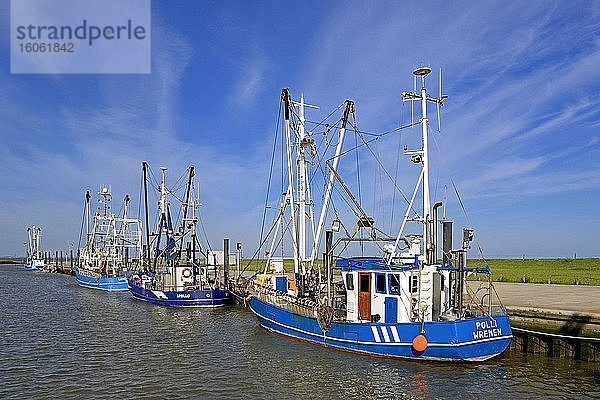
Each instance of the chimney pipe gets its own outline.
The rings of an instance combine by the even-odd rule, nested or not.
[[[442,202],[436,202],[433,207],[433,234],[432,247],[428,254],[429,260],[428,258],[429,264],[435,264],[437,261],[438,235],[438,225],[437,227],[438,219],[438,208],[442,206]]]
[[[452,227],[453,221],[443,221],[443,246],[442,244],[443,256],[442,254],[443,265],[446,266],[451,263],[452,241]]]

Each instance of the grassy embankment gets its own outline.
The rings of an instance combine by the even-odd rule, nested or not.
[[[600,259],[596,258],[588,259],[542,259],[508,260],[504,259],[492,260],[488,260],[491,269],[493,281],[498,282],[552,283],[561,284],[600,285]],[[484,262],[479,260],[472,260],[468,262],[468,266],[484,266]]]
[[[503,259],[487,260],[491,269],[493,281],[498,282],[513,282],[567,284],[596,285],[600,286],[600,258],[590,259]],[[254,260],[245,271],[263,270],[264,266],[264,260]],[[485,263],[479,260],[468,260],[468,267],[483,267]],[[284,266],[286,272],[293,272],[293,260],[285,259]],[[242,260],[241,265],[242,270],[248,264],[249,260]]]
[[[19,258],[20,259],[0,259],[0,264],[11,264],[22,263],[23,261],[23,260]]]
[[[600,258],[593,258],[589,259],[502,259],[488,260],[492,273],[493,281],[498,282],[552,283],[561,284],[600,285]],[[264,267],[264,260],[253,260],[245,271],[262,271]],[[285,272],[292,272],[294,268],[292,259],[285,259],[284,264]],[[483,267],[485,262],[478,260],[468,260],[468,267]],[[14,264],[16,260],[6,259],[0,259],[0,264]],[[250,260],[242,259],[239,268],[244,269]]]

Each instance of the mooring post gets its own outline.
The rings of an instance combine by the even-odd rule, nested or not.
[[[240,272],[240,268],[242,249],[242,244],[241,242],[237,242],[236,245],[236,279],[239,278]]]
[[[223,256],[224,264],[224,278],[225,288],[229,288],[229,238],[224,238],[224,252]]]

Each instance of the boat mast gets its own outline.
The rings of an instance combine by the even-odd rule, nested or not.
[[[428,67],[422,67],[414,70],[413,75],[421,77],[421,82],[422,86],[421,91],[421,97],[422,117],[421,121],[422,129],[422,139],[423,185],[423,248],[426,259],[430,259],[427,255],[430,250],[428,228],[431,208],[430,201],[429,175],[428,142],[428,129],[427,106],[427,96],[425,84],[425,78],[432,70]]]
[[[124,206],[123,219],[121,222],[121,231],[119,237],[119,249],[122,251],[121,256],[123,257],[125,266],[128,266],[129,262],[129,252],[126,239],[127,230],[129,225],[129,223],[127,219],[128,215],[128,209],[130,198],[127,193],[123,201],[124,201]]]
[[[29,257],[33,260],[35,257],[34,251],[33,236],[33,229],[35,229],[35,227],[34,225],[32,230],[32,228],[28,228],[28,240],[29,238],[28,245],[28,249]]]
[[[285,88],[282,91],[282,101],[284,102],[285,114],[285,123],[286,145],[287,156],[288,178],[288,185],[285,202],[290,204],[291,224],[293,242],[294,258],[294,271],[297,279],[300,272],[299,256],[299,252],[297,240],[297,231],[294,200],[293,180],[294,172],[293,174],[292,153],[291,130],[290,121],[291,101],[289,89]]]
[[[100,266],[106,269],[107,274],[115,275],[115,252],[117,248],[116,245],[116,223],[114,214],[111,213],[112,194],[110,185],[105,186],[101,184],[98,194],[103,197],[101,201],[103,206],[101,216],[98,212],[97,219],[97,224],[93,234],[99,233],[100,237],[97,238],[100,255],[99,258]],[[110,273],[108,270],[110,267]]]
[[[199,207],[200,191],[199,184],[198,186],[197,197],[193,199],[192,208],[192,225],[191,230],[192,252],[192,261],[195,266],[196,264],[196,248],[197,232],[196,232],[198,217],[197,212]],[[193,194],[193,188],[192,189],[192,196]]]
[[[147,247],[146,248],[146,255],[148,268],[152,267],[151,266],[150,245],[149,218],[148,203],[147,178],[147,171],[148,165],[146,161],[142,162],[143,183],[144,191],[145,213],[146,240]],[[155,274],[155,268],[152,272]]]
[[[29,237],[30,241],[30,251],[32,259],[40,259],[40,234],[41,228],[34,226],[31,229],[27,228],[30,233]]]
[[[302,264],[302,275],[306,273],[305,269],[306,253],[306,170],[305,147],[305,129],[304,98],[302,93],[299,105],[299,142],[300,142],[297,155],[298,181],[299,200],[298,221],[298,238],[299,258]]]
[[[312,260],[307,258],[306,223],[307,207],[309,207],[309,217],[312,228],[313,237],[314,239],[314,215],[310,190],[307,180],[308,173],[307,170],[306,151],[314,146],[314,142],[311,138],[307,138],[305,127],[305,107],[318,109],[318,106],[305,103],[303,93],[299,102],[291,101],[292,104],[299,107],[299,115],[298,136],[299,142],[297,155],[298,187],[298,231],[297,238],[299,258],[301,265],[301,271],[302,275],[306,275],[306,263],[309,262],[312,264]]]
[[[111,205],[112,195],[110,186],[101,186],[98,194],[102,196],[103,198],[103,209],[102,216],[108,217],[111,209]]]
[[[37,255],[38,259],[42,258],[41,255],[41,228],[38,227],[37,236],[37,241],[36,245]]]
[[[317,253],[320,240],[322,234],[329,201],[333,187],[335,175],[339,161],[345,135],[346,127],[350,112],[354,112],[354,103],[350,100],[345,100],[346,106],[342,119],[338,137],[338,141],[333,159],[333,165],[330,169],[330,173],[321,211],[313,245],[313,248],[311,256],[311,263],[317,258]]]
[[[34,233],[35,235],[35,254],[37,259],[40,259],[40,244],[41,228],[37,227]]]
[[[28,263],[30,258],[33,259],[32,250],[32,236],[31,228],[27,228],[28,236],[28,240],[27,255],[28,259],[27,261]]]
[[[128,194],[127,193],[124,199],[124,208],[123,219],[127,219],[128,213],[128,206],[130,199]]]
[[[167,168],[165,167],[160,167],[161,171],[161,186],[160,193],[161,191],[160,205],[160,209],[161,215],[166,215],[166,203],[167,205],[166,196],[166,174]]]
[[[443,105],[443,100],[448,96],[444,96],[440,93],[440,98],[435,98],[427,97],[425,82],[425,78],[431,71],[431,67],[423,66],[413,70],[413,76],[421,78],[421,89],[420,93],[415,92],[403,92],[403,101],[421,101],[422,117],[420,122],[422,127],[422,149],[417,151],[405,151],[405,154],[412,154],[411,161],[422,164],[421,176],[423,183],[423,214],[422,218],[423,228],[423,254],[426,260],[435,260],[435,254],[429,254],[435,251],[433,242],[430,238],[430,224],[438,221],[430,221],[431,209],[430,191],[429,180],[429,160],[427,102],[430,101],[436,103],[440,106]],[[394,254],[393,252],[388,263],[392,260]],[[402,227],[398,236],[398,239],[402,232]],[[398,240],[396,240],[396,247],[397,249]]]
[[[157,262],[159,257],[161,253],[160,248],[160,240],[162,236],[163,228],[166,232],[166,241],[167,241],[165,249],[163,252],[164,255],[168,251],[169,243],[169,229],[167,219],[167,200],[166,179],[166,175],[167,167],[160,167],[161,171],[160,199],[159,203],[159,207],[160,217],[158,221],[158,225],[156,230],[156,234],[158,235],[155,245],[154,264],[154,268],[156,271]],[[167,254],[167,260],[169,257]]]
[[[86,225],[86,247],[90,245],[90,201],[91,195],[89,191],[86,191],[86,203],[85,207]]]
[[[179,249],[180,259],[181,257],[181,253],[183,249],[184,240],[185,234],[185,228],[188,221],[189,221],[187,217],[188,209],[190,202],[190,193],[191,193],[194,174],[194,167],[190,166],[188,169],[188,180],[185,198],[184,202],[182,205],[182,212],[183,216],[181,224],[180,233],[182,235]]]

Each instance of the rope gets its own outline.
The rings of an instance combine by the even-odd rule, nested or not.
[[[374,141],[378,140],[382,137],[388,134],[415,126],[421,123],[413,123],[396,128],[393,130],[382,133],[377,135],[373,134],[368,134],[375,137],[369,140],[363,140],[363,144],[358,145],[357,148],[352,148],[346,151],[341,153],[340,156],[347,154],[348,152],[356,150],[356,149],[364,146],[368,146],[368,144]],[[366,134],[368,133],[360,131],[357,127],[352,127],[355,129],[347,129],[347,131],[358,133]]]
[[[473,226],[464,204],[458,190],[452,175],[449,175],[450,182],[456,195],[464,215],[466,219],[469,226]],[[444,156],[443,152],[441,151],[435,135],[431,135],[434,140],[434,143],[446,170],[449,170],[448,165]],[[488,265],[488,262],[483,253],[483,251],[478,241],[476,241],[478,250],[482,260]]]
[[[472,304],[476,306],[484,315],[488,315],[482,304],[480,299],[477,296],[475,292],[475,291],[467,284],[465,285],[467,294],[470,298],[470,300],[469,304]],[[481,288],[481,287],[477,290],[478,292]],[[492,317],[491,314],[490,317]],[[491,303],[491,298],[490,301]]]
[[[359,153],[360,152],[356,151],[356,172],[357,176],[358,194],[358,202],[362,209],[361,183],[360,176]],[[352,112],[353,122],[353,126],[356,127],[356,116],[354,110]],[[364,245],[362,241],[360,243],[361,255],[364,255]],[[358,142],[358,135],[354,135],[355,139],[355,146]],[[362,231],[360,228],[359,230],[362,238]],[[355,147],[358,148],[358,146]]]
[[[86,205],[84,205],[82,217],[82,219],[80,231],[78,243],[78,249],[82,248],[81,247],[81,241],[83,230],[85,219],[85,214],[87,202],[86,200]],[[86,231],[86,235],[87,237],[87,233]],[[86,241],[87,243],[87,239],[86,237]]]
[[[206,232],[201,213],[198,213],[198,220],[199,220],[202,231],[203,234],[207,244],[208,250],[212,252],[211,244],[210,243],[207,235]],[[199,241],[198,244],[200,245]]]
[[[260,242],[258,247],[256,251],[252,257],[248,262],[244,268],[240,272],[240,276],[244,273],[251,264],[256,258],[262,248],[262,247],[266,242],[269,237],[269,236],[275,227],[279,222],[279,221],[278,217],[274,222],[269,230],[261,242]]]
[[[369,145],[373,140],[377,140],[380,136],[376,138],[369,141],[366,141],[361,134],[361,132],[354,124],[355,131],[361,139],[363,143],[371,153],[376,161],[380,167],[385,173],[388,178],[392,183],[394,187],[402,196],[406,202],[406,203],[410,205],[410,202],[403,192],[398,186],[387,170],[383,165],[381,161],[373,151]],[[394,131],[404,129],[404,127],[394,129]],[[404,126],[409,127],[415,124],[411,124]],[[354,122],[356,122],[355,118],[353,113]],[[412,208],[414,213],[416,214],[416,211]]]
[[[275,156],[276,151],[277,139],[281,114],[282,107],[280,102],[278,109],[278,114],[273,145],[268,181],[265,199],[265,203],[263,213],[261,225],[261,230],[259,242],[263,239],[264,228],[266,219],[267,208],[270,191],[271,182]]]
[[[407,125],[397,127],[393,129],[379,133],[375,133],[363,131],[360,132],[365,135],[372,136],[375,138],[377,138],[388,135],[388,134],[393,133],[419,124],[422,122],[418,121],[420,122],[413,122]],[[309,122],[316,125],[327,125],[319,122],[306,120],[306,122]],[[342,126],[340,126],[336,124],[332,127],[340,128]],[[350,129],[347,128],[348,131],[352,131],[357,132],[356,130]],[[341,106],[337,108],[339,109]],[[375,140],[377,139],[373,139],[371,140]]]
[[[398,173],[400,154],[400,150],[402,142],[402,131],[399,136],[398,145],[396,155],[395,173],[394,178],[394,186],[398,185],[397,184]],[[392,227],[394,224],[394,214],[395,206],[396,192],[394,189],[393,193],[391,213],[391,217],[390,226]],[[403,121],[404,111],[404,101],[401,110],[401,121]]]

